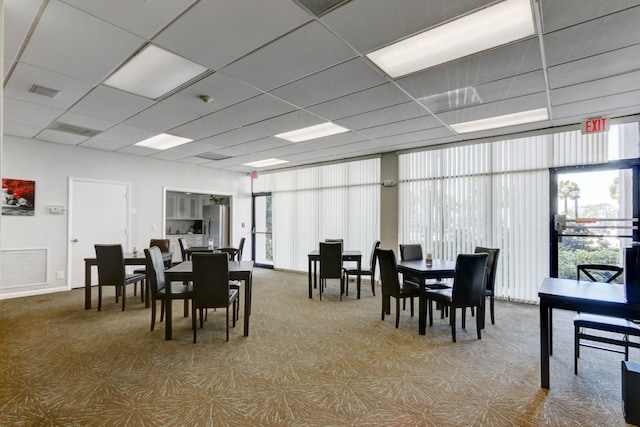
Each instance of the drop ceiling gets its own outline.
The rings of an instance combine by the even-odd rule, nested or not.
[[[540,24],[535,36],[393,80],[367,59],[366,53],[498,2],[482,0],[375,0],[317,1],[308,9],[301,0],[4,0],[4,133],[49,142],[243,172],[252,170],[242,164],[276,157],[290,162],[264,169],[298,166],[578,123],[586,118],[631,116],[640,114],[640,1],[537,0],[530,3]],[[208,68],[208,73],[166,96],[153,100],[109,87],[102,83],[127,60],[150,43]],[[456,134],[450,124],[541,108],[548,108],[550,120],[469,134]],[[350,132],[293,144],[273,135],[329,121],[347,128]],[[472,87],[481,102],[432,111],[418,99]],[[191,143],[163,151],[133,145],[162,132],[192,139]],[[60,92],[53,98],[36,92],[33,85]],[[206,104],[200,98],[203,94],[214,99]]]

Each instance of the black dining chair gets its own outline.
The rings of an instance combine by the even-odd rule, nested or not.
[[[126,285],[133,284],[139,282],[144,283],[145,278],[145,274],[126,274],[122,245],[118,244],[96,244],[95,247],[98,272],[98,311],[101,311],[102,305],[102,290],[103,286],[113,286],[115,289],[115,299],[117,304],[120,294],[122,298],[122,311],[125,311],[126,299]]]
[[[375,254],[376,249],[380,246],[380,241],[376,240],[373,245],[370,256],[370,262],[368,267],[362,268],[359,270],[356,268],[346,268],[346,289],[345,293],[348,297],[349,283],[349,276],[354,275],[362,277],[363,276],[368,276],[370,277],[372,293],[375,297],[375,279],[377,260]],[[360,288],[358,285],[357,292],[357,297],[360,298]]]
[[[578,360],[580,356],[580,347],[586,347],[624,354],[624,361],[629,361],[629,347],[640,348],[640,344],[634,342],[629,339],[630,336],[640,336],[640,325],[629,319],[583,313],[579,312],[574,317],[574,374],[578,374]],[[623,274],[623,268],[617,265],[593,264],[579,264],[577,268],[577,279],[598,282],[609,283],[614,287],[617,278]],[[584,341],[598,343],[596,344],[584,343]],[[597,334],[593,331],[601,331]],[[620,351],[617,347],[623,347]],[[606,346],[600,344],[608,344]]]
[[[433,326],[433,316],[432,301],[450,308],[449,323],[450,321],[453,342],[456,342],[456,308],[462,308],[462,328],[466,328],[466,307],[474,307],[477,311],[476,321],[477,337],[481,339],[482,320],[484,316],[484,306],[487,262],[489,255],[485,253],[476,254],[460,254],[457,258],[452,288],[438,289],[426,289],[426,294],[428,309],[429,325]]]
[[[178,240],[181,256],[181,258],[183,262],[188,261],[189,258],[187,252],[188,246],[187,242],[185,238],[179,238]]]
[[[344,292],[345,270],[342,265],[342,242],[319,242],[319,249],[320,272],[319,276],[320,280],[319,291],[320,300],[322,300],[322,296],[328,279],[340,279],[340,300],[342,300],[342,295]]]
[[[401,284],[399,277],[396,258],[393,250],[376,248],[375,252],[380,268],[380,276],[382,284],[382,303],[381,320],[385,320],[385,314],[388,308],[387,304],[391,297],[396,298],[396,312],[395,327],[399,328],[400,304],[400,299],[405,300],[410,297],[411,303],[411,316],[414,316],[414,308],[413,299],[419,296],[419,285],[414,282],[405,280]]]
[[[487,268],[487,278],[486,283],[485,296],[489,298],[490,306],[490,314],[491,324],[495,324],[494,306],[495,284],[498,260],[500,252],[500,249],[494,248],[478,247],[475,248],[474,253],[488,253]],[[483,318],[483,327],[485,322]]]
[[[192,312],[193,343],[196,343],[197,336],[196,317],[197,312],[199,311],[200,321],[200,328],[203,328],[204,323],[204,309],[211,308],[226,308],[226,341],[229,341],[229,307],[232,306],[232,311],[233,327],[235,327],[238,307],[238,289],[231,288],[229,282],[229,259],[227,253],[195,253],[191,256],[193,264],[193,289]]]
[[[167,283],[165,279],[165,266],[161,252],[158,247],[150,247],[149,249],[145,249],[144,252],[146,259],[146,268],[151,296],[151,326],[150,330],[153,332],[156,320],[156,302],[161,301],[160,323],[163,321],[166,306],[165,302],[169,297],[173,300],[185,300],[185,306],[187,306],[189,301],[192,297],[192,286],[190,282],[171,283]],[[167,313],[170,317],[173,313]]]

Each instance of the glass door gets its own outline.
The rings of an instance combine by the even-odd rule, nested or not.
[[[638,166],[621,162],[616,164],[593,167],[564,168],[551,172],[551,210],[552,218],[551,275],[560,278],[577,278],[577,264],[610,264],[624,266],[624,248],[629,247],[638,236],[638,201],[637,190]],[[618,281],[624,280],[622,275]]]
[[[253,222],[252,226],[253,250],[253,259],[256,266],[267,267],[273,268],[273,250],[272,227],[272,198],[270,193],[255,193],[253,196]]]

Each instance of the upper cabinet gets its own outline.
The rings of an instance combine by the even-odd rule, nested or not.
[[[166,219],[202,220],[202,200],[200,196],[183,194],[175,194],[167,193],[166,198]]]

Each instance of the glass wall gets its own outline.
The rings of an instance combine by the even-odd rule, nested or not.
[[[371,159],[260,175],[253,183],[253,193],[271,193],[273,218],[273,264],[275,268],[299,271],[307,271],[308,261],[308,253],[318,248],[319,240],[343,238],[345,249],[362,251],[364,263],[374,242],[380,238],[380,158]]]
[[[399,243],[421,243],[424,250],[439,258],[454,259],[460,253],[473,252],[475,245],[501,248],[495,292],[498,297],[517,301],[536,302],[538,288],[543,278],[549,275],[550,210],[549,203],[549,168],[572,165],[582,165],[604,163],[615,157],[638,157],[638,123],[614,125],[608,133],[581,135],[580,131],[565,132],[404,154],[399,156]]]

